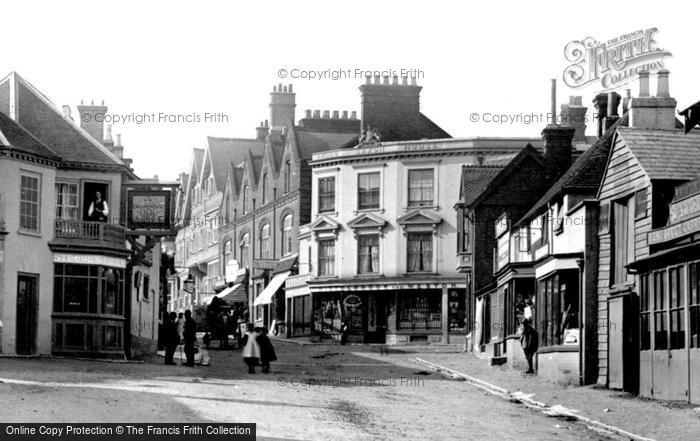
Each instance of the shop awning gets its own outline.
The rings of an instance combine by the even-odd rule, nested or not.
[[[292,271],[286,271],[275,275],[260,295],[256,298],[254,302],[254,306],[262,305],[271,303],[272,298],[277,291],[282,285],[289,276]]]
[[[305,284],[293,287],[285,286],[285,292],[287,297],[295,297],[312,294],[309,286]]]
[[[219,298],[220,298],[230,305],[234,303],[247,303],[248,299],[247,298],[245,287],[243,284],[239,283],[225,289],[219,294]]]

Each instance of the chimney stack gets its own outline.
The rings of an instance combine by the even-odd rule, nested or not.
[[[660,70],[657,74],[657,83],[656,96],[651,97],[649,93],[649,72],[640,72],[639,93],[639,97],[631,98],[629,106],[629,126],[634,128],[645,129],[655,129],[670,130],[675,129],[676,119],[675,115],[677,102],[674,98],[670,97],[669,88],[669,70]]]
[[[78,108],[80,120],[80,127],[84,130],[96,141],[102,145],[104,138],[104,121],[108,108],[104,104],[100,105],[95,105],[93,99],[90,105],[84,105],[82,100]]]
[[[266,123],[267,123],[267,121],[263,122],[261,120],[260,124],[261,125],[256,128],[256,140],[260,141],[264,141],[269,133],[269,128]]]
[[[607,131],[619,118],[618,110],[621,97],[618,93],[612,91],[608,92],[607,101],[607,106],[603,132]]]
[[[573,145],[572,142],[575,132],[575,128],[570,126],[554,124],[550,124],[543,129],[542,134],[544,141],[544,158],[546,165],[549,170],[549,178],[554,182],[571,166]]]
[[[598,93],[593,100],[593,104],[595,109],[595,118],[597,121],[597,136],[598,138],[602,137],[604,130],[604,122],[607,115],[607,111],[608,105],[607,106],[608,95],[605,93]]]
[[[270,118],[269,120],[272,128],[286,127],[289,125],[293,125],[295,120],[295,95],[291,84],[287,87],[283,87],[281,83],[270,93]]]
[[[420,139],[425,138],[425,132],[415,123],[421,118],[420,111],[420,93],[423,87],[416,85],[416,77],[411,77],[411,85],[408,84],[408,77],[402,77],[402,84],[398,84],[398,78],[391,83],[386,76],[382,85],[381,78],[377,75],[373,83],[364,84],[359,87],[361,94],[361,128],[372,127],[381,133],[383,141],[389,141],[407,139]],[[351,119],[356,118],[356,114],[351,114]]]
[[[575,132],[573,139],[574,143],[585,143],[586,119],[587,107],[582,105],[582,96],[569,96],[569,104],[562,104],[560,112],[561,114],[561,122],[574,128]]]
[[[553,124],[557,124],[556,105],[556,79],[551,79],[551,108],[550,112],[551,118],[551,123]]]

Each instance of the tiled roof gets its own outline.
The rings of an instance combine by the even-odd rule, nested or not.
[[[491,193],[493,190],[497,189],[501,182],[517,169],[526,158],[531,157],[541,163],[543,159],[541,154],[529,143],[507,164],[507,166],[501,169],[490,179],[485,182],[481,182],[476,189],[470,191],[463,196],[465,196],[461,203],[467,206],[473,205],[478,203]]]
[[[24,129],[8,116],[0,112],[0,146],[5,146],[15,148],[25,152],[55,160],[60,162],[60,157],[54,152],[42,143],[30,133]]]
[[[296,128],[295,130],[299,152],[302,159],[311,159],[312,154],[317,152],[329,150],[338,149],[344,146],[354,138],[357,138],[357,134],[337,132],[326,132],[312,131]]]
[[[460,202],[468,205],[476,199],[487,187],[491,181],[503,168],[486,168],[474,166],[462,166],[461,189],[461,193]]]
[[[16,104],[15,109],[15,121],[32,134],[47,147],[60,156],[63,161],[87,164],[104,165],[125,165],[122,161],[83,130],[73,121],[65,117],[42,93],[16,73],[12,73],[2,80],[2,88],[6,82],[10,87],[14,87]],[[0,100],[5,100],[10,97],[0,94]],[[6,108],[8,103],[0,103],[0,108]]]
[[[254,139],[226,138],[208,137],[209,153],[216,186],[219,191],[223,191],[226,181],[227,175],[230,169],[230,164],[237,166],[241,164],[245,159],[246,153],[249,149],[255,155],[262,155],[264,147],[264,142]]]
[[[549,202],[563,193],[570,192],[595,194],[604,174],[613,139],[613,135],[617,128],[627,123],[627,113],[607,130],[605,134],[588,149],[580,155],[562,176],[514,226],[529,220],[535,215]]]
[[[683,130],[665,130],[639,129],[621,127],[617,130],[621,137],[650,179],[688,180],[694,179],[700,175],[700,132],[694,131],[684,135]]]

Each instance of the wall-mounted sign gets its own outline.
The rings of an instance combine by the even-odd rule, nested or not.
[[[60,253],[55,253],[53,257],[53,262],[56,263],[79,264],[88,265],[100,265],[108,267],[121,268],[126,268],[126,259],[99,255],[76,254]]]
[[[345,306],[350,307],[358,307],[362,304],[362,300],[358,295],[354,294],[349,294],[344,298],[343,302]]]
[[[127,227],[132,230],[146,230],[148,234],[155,235],[169,233],[171,228],[171,191],[167,190],[129,190],[127,194]]]
[[[185,280],[183,284],[183,290],[188,293],[193,294],[195,291],[195,284],[194,280]]]
[[[678,222],[700,214],[700,193],[670,204],[669,215],[670,223],[674,224]]]
[[[669,226],[650,231],[648,234],[647,240],[649,245],[653,245],[666,242],[686,236],[695,233],[700,232],[700,217],[697,217]]]

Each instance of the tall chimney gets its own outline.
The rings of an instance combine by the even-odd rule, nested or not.
[[[391,141],[413,139],[421,139],[428,136],[423,128],[417,123],[421,117],[420,112],[420,94],[422,87],[414,84],[408,85],[389,84],[388,80],[385,84],[381,84],[379,76],[375,76],[375,81],[370,84],[364,84],[359,87],[361,94],[361,127],[365,130],[368,126],[381,132],[382,141]]]
[[[556,110],[556,79],[551,79],[551,121],[552,125],[557,123]]]
[[[104,104],[100,105],[95,105],[93,100],[89,106],[84,104],[81,101],[81,105],[77,106],[80,119],[80,127],[84,130],[96,141],[102,145],[104,138],[104,121],[108,108]]]
[[[594,106],[595,110],[595,118],[597,121],[597,137],[599,138],[603,136],[604,130],[604,122],[607,115],[607,105],[608,95],[605,93],[600,93],[596,95],[593,101]]]
[[[656,96],[651,97],[649,93],[649,72],[640,72],[639,93],[639,97],[635,97],[630,100],[629,121],[629,126],[634,128],[645,129],[655,129],[670,130],[675,129],[676,119],[675,115],[677,103],[675,99],[669,96],[669,82],[668,84],[669,71],[665,70],[660,70],[657,75],[657,91]]]
[[[123,153],[124,149],[121,143],[121,134],[116,134],[115,136],[116,140],[112,152],[120,159],[124,159],[123,157]]]
[[[283,88],[282,84],[279,84],[277,88],[274,88],[270,95],[270,123],[272,128],[277,128],[286,127],[294,124],[295,118],[295,95],[291,86]]]
[[[619,115],[618,110],[621,97],[618,93],[612,91],[608,93],[607,100],[607,107],[605,120],[604,125],[604,131],[606,131],[619,119]]]
[[[545,163],[549,171],[549,178],[554,182],[571,166],[573,145],[572,142],[575,132],[574,127],[564,125],[550,124],[543,129],[542,134],[544,141],[544,157]]]

